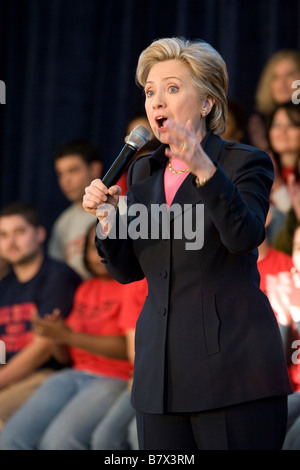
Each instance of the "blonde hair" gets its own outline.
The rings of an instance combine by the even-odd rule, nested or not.
[[[255,102],[257,111],[264,115],[270,115],[274,110],[279,103],[275,103],[271,93],[271,87],[270,87],[273,76],[275,66],[281,61],[286,59],[290,60],[296,64],[300,74],[300,54],[297,50],[291,49],[281,49],[274,54],[270,57],[262,71],[257,87],[255,95]]]
[[[192,41],[181,38],[172,37],[174,38],[164,38],[153,41],[140,55],[137,66],[136,73],[136,82],[144,88],[150,70],[157,62],[175,59],[186,64],[189,68],[191,80],[193,84],[199,92],[201,98],[208,96],[214,99],[215,103],[211,111],[206,118],[206,122],[207,130],[212,131],[216,134],[220,135],[224,132],[227,115],[227,104],[228,76],[226,64],[218,52],[209,44],[200,40]]]

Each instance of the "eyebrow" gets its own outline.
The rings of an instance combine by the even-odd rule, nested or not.
[[[179,81],[183,81],[179,78],[174,76],[168,76],[170,77],[166,77],[161,80],[166,81],[171,79],[175,79]],[[154,81],[147,81],[146,84],[150,83],[154,83]]]

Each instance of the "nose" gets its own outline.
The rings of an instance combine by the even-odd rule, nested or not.
[[[6,248],[10,249],[11,247],[15,246],[16,242],[16,238],[14,234],[7,234],[7,236],[5,238],[4,242],[6,246]]]
[[[164,108],[166,105],[165,99],[163,94],[161,91],[157,91],[154,96],[152,101],[152,105],[154,109]]]
[[[60,176],[59,181],[60,185],[64,187],[68,185],[71,180],[71,179],[70,175],[66,173],[67,174],[64,174]]]

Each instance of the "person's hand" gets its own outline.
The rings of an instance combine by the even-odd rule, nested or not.
[[[65,323],[64,319],[61,316],[59,309],[54,309],[52,313],[44,316],[42,319],[37,313],[33,316],[32,321],[33,330],[37,335],[45,337],[53,341],[58,344],[64,343],[67,335],[71,330]]]
[[[85,210],[93,215],[97,216],[97,210],[99,206],[103,206],[104,208],[109,205],[115,208],[117,206],[121,192],[121,188],[116,185],[107,188],[104,184],[100,179],[94,179],[88,187],[85,188],[85,194],[83,197],[83,207]],[[99,221],[107,215],[105,212],[102,212],[101,216],[98,216]]]
[[[164,135],[170,146],[170,148],[166,148],[165,153],[168,158],[178,158],[185,162],[190,171],[201,179],[206,179],[212,176],[216,169],[215,165],[212,162],[199,143],[198,138],[192,124],[192,120],[188,120],[185,126],[169,118],[164,128]]]

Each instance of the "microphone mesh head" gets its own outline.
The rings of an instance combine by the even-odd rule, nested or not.
[[[141,125],[137,125],[131,132],[126,143],[134,147],[138,150],[139,150],[146,144],[148,140],[150,135],[150,131]]]

